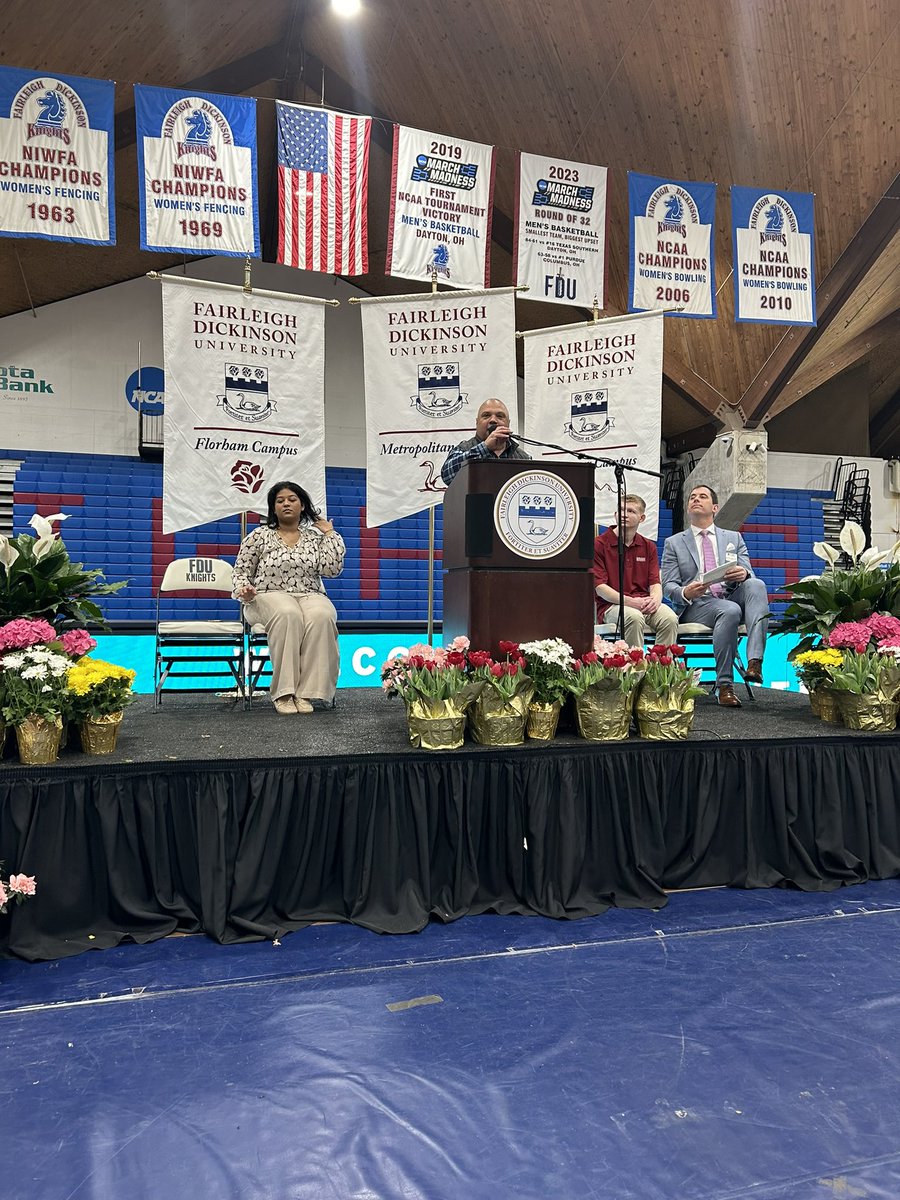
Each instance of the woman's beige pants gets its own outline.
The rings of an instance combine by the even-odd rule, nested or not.
[[[334,698],[339,670],[338,639],[335,608],[326,595],[319,593],[298,595],[279,592],[263,592],[244,607],[247,619],[253,625],[263,625],[266,631],[272,668],[270,697],[274,700],[289,696],[330,701]]]

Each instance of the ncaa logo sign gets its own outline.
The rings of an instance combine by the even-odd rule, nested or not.
[[[531,559],[548,559],[558,554],[570,544],[576,534],[580,517],[578,500],[569,485],[561,478],[549,472],[529,471],[516,476],[505,484],[496,498],[494,509],[494,526],[503,543],[516,554]]]

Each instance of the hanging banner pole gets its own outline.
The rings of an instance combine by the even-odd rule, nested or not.
[[[450,302],[488,295],[494,297],[529,290],[527,285],[498,288],[454,289],[440,294]],[[399,295],[364,296],[360,297],[353,296],[348,298],[348,303],[355,305],[369,306],[384,303],[392,303],[421,300],[427,293],[419,293]]]
[[[434,636],[434,576],[435,554],[435,510],[433,505],[429,510],[428,572],[427,595],[427,644],[432,647]],[[438,279],[437,270],[433,268],[431,276],[431,287],[432,295],[438,291]]]
[[[265,298],[337,307],[340,306],[341,301],[337,299],[325,299],[317,297],[302,296],[294,293],[285,293],[252,288],[246,283],[242,285],[227,284],[184,276],[179,276],[152,271],[146,273],[146,277],[151,279],[204,288],[239,292]]]
[[[522,339],[547,333],[562,333],[590,328],[600,325],[617,323],[683,311],[683,308],[662,308],[598,319],[592,316],[590,320],[575,323],[563,326],[555,326],[515,332],[516,339]]]

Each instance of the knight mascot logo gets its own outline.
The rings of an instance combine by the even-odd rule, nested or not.
[[[87,110],[79,95],[67,84],[58,79],[47,77],[35,77],[21,88],[13,100],[10,110],[10,118],[24,122],[26,143],[40,137],[59,141],[69,146],[72,140],[72,129],[89,129]]]
[[[760,246],[770,242],[777,242],[786,248],[787,244],[786,232],[797,233],[799,229],[799,223],[792,207],[781,195],[768,194],[759,198],[754,205],[750,215],[749,228],[759,233]]]
[[[431,271],[450,280],[450,252],[448,246],[442,243],[432,249],[430,262]]]

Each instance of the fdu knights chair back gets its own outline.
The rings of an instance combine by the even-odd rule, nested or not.
[[[199,557],[178,559],[168,564],[157,593],[154,686],[155,709],[161,705],[163,692],[170,681],[190,679],[204,682],[192,687],[169,688],[186,694],[221,689],[224,677],[233,682],[241,699],[246,695],[244,676],[244,626],[236,611],[236,620],[197,619],[198,592],[209,598],[232,598],[232,566],[223,560]],[[180,610],[161,619],[161,605],[164,597],[169,608]]]

